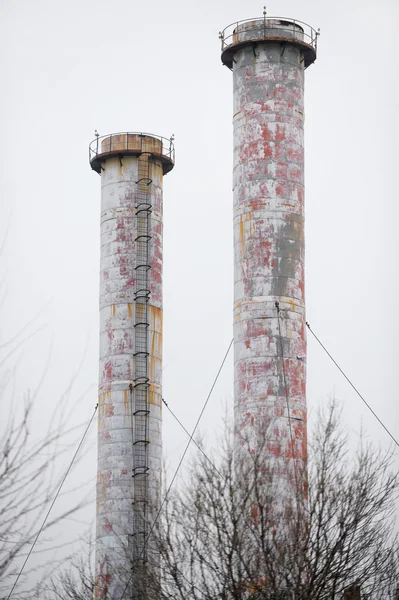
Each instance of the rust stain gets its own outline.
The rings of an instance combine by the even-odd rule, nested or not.
[[[151,351],[150,358],[154,358],[155,356],[155,351],[156,333],[155,331],[151,331],[150,333],[151,339]],[[151,379],[153,379],[152,373],[151,375]]]
[[[154,384],[150,384],[149,391],[149,403],[156,406],[161,407],[162,405],[162,401],[159,386],[155,386]]]
[[[150,354],[148,358],[148,363],[150,383],[154,382],[156,375],[156,365],[162,355],[162,342],[163,320],[163,312],[161,308],[151,305],[148,308],[149,314],[151,345]]]
[[[159,162],[151,161],[151,176],[153,180],[155,177],[160,178],[163,176],[163,171],[162,164]]]
[[[154,382],[155,375],[154,370],[155,372],[154,356],[155,334],[154,332],[150,331],[151,341],[151,350],[150,354],[148,358],[148,362],[149,376],[150,382]]]
[[[116,304],[111,304],[110,309],[111,307],[111,315],[112,317],[116,317],[116,311],[117,309]]]
[[[163,312],[161,308],[149,304],[148,308],[150,320],[150,329],[162,335],[163,331]]]
[[[128,303],[127,305],[128,311],[128,317],[131,318],[132,318],[132,303]]]

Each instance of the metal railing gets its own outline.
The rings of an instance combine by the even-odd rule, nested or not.
[[[119,132],[96,137],[89,145],[89,161],[90,163],[98,156],[112,152],[119,152],[128,151],[140,153],[150,153],[162,156],[168,159],[173,163],[175,162],[175,149],[173,139],[173,135],[170,139],[149,133],[139,132]]]
[[[257,40],[280,36],[284,38],[292,39],[309,45],[317,52],[317,39],[319,35],[319,31],[317,31],[307,24],[301,21],[284,17],[263,17],[237,21],[229,25],[219,33],[219,37],[221,41],[221,50],[224,51],[229,47],[252,39]]]

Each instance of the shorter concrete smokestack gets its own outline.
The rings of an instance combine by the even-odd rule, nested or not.
[[[162,396],[161,386],[162,370],[162,214],[163,178],[174,166],[174,142],[148,133],[120,133],[96,138],[90,145],[90,162],[92,169],[101,175],[101,231],[99,409],[96,544],[96,598],[121,598],[128,581],[125,597],[143,600],[147,597],[143,577],[138,581],[131,564],[139,564],[141,574],[145,571],[147,562],[151,561],[151,543],[146,543],[149,530],[160,504],[162,431],[161,418]]]

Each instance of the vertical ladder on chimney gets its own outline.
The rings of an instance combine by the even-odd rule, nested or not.
[[[135,351],[134,356],[135,368],[133,398],[133,471],[134,484],[133,505],[133,562],[138,568],[137,575],[139,579],[144,580],[143,570],[147,560],[146,538],[148,534],[148,480],[149,464],[148,455],[149,433],[149,400],[148,343],[149,325],[148,304],[150,299],[149,278],[150,265],[151,221],[152,204],[151,204],[150,153],[143,152],[138,160],[137,202],[136,211],[137,236],[135,240],[136,256],[135,279],[135,320],[134,325]],[[137,592],[137,598],[144,598],[142,586],[138,580],[134,586]]]

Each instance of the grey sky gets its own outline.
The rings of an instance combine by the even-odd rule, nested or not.
[[[232,75],[220,62],[218,31],[237,19],[261,16],[262,4],[254,1],[222,0],[152,2],[89,0],[0,0],[0,46],[2,69],[0,168],[2,232],[10,219],[8,241],[2,258],[8,293],[3,309],[2,334],[4,338],[42,310],[38,323],[48,326],[27,343],[19,364],[19,391],[37,386],[51,350],[50,366],[41,398],[49,413],[84,357],[76,385],[76,394],[91,386],[72,418],[76,423],[89,419],[97,398],[100,178],[88,166],[88,147],[96,127],[101,134],[131,130],[176,136],[176,167],[164,182],[164,397],[188,428],[192,428],[232,335],[233,261],[232,232]],[[306,71],[305,97],[306,191],[306,277],[307,319],[394,433],[399,436],[396,377],[398,328],[397,305],[398,210],[396,176],[398,155],[396,141],[399,133],[396,37],[399,19],[399,5],[395,0],[330,2],[284,0],[268,4],[268,15],[295,17],[321,29],[318,61]],[[387,447],[389,439],[312,339],[308,337],[308,404],[311,412],[332,393],[345,402],[345,419],[350,431],[358,427],[361,418],[374,439]],[[232,400],[233,371],[231,355],[200,427],[210,440],[221,423],[224,403]],[[175,465],[187,438],[166,412],[164,416],[164,445],[167,458]],[[92,449],[87,476],[95,479],[95,453]]]

